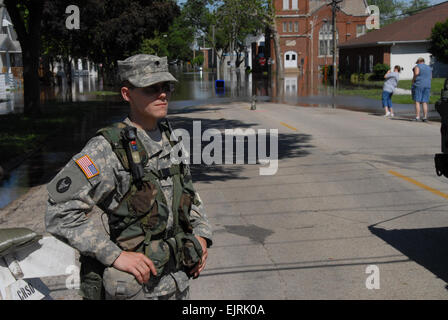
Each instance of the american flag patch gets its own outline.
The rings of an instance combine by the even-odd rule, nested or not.
[[[82,170],[88,179],[89,179],[97,175],[99,175],[99,172],[95,165],[92,161],[88,155],[86,155],[82,157],[75,161]]]

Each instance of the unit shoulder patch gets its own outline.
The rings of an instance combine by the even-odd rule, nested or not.
[[[68,201],[78,194],[83,188],[90,186],[89,181],[83,173],[73,161],[70,161],[70,163],[47,185],[47,189],[51,198],[57,203]]]

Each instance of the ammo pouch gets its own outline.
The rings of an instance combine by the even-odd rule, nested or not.
[[[195,265],[201,261],[202,255],[203,253],[201,245],[198,241],[193,234],[186,234],[181,240],[183,245],[181,252],[181,261],[183,265],[187,270],[191,270]]]
[[[105,266],[97,260],[91,257],[81,255],[79,260],[81,264],[80,277],[81,283],[79,292],[84,300],[103,300],[105,296],[102,277],[104,272]]]
[[[171,238],[166,241],[170,246],[174,254],[177,269],[184,269],[188,276],[190,270],[198,263],[201,261],[202,255],[203,253],[201,245],[194,235],[189,233],[187,234],[182,232],[177,234],[174,238]]]
[[[132,274],[116,269],[113,267],[107,267],[104,272],[102,282],[104,286],[105,294],[105,299],[122,300],[127,300],[131,299],[137,295],[141,291],[143,287],[136,279]]]
[[[434,157],[435,162],[435,166],[437,175],[440,176],[442,175],[448,178],[448,154],[438,153],[440,154],[435,154],[435,159]]]

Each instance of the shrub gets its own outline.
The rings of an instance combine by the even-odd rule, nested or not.
[[[384,79],[384,75],[386,74],[389,69],[390,71],[390,66],[387,64],[382,64],[378,63],[380,64],[376,64],[373,69],[374,73],[373,78],[375,80],[380,80]]]
[[[353,83],[357,84],[359,81],[359,75],[356,73],[352,73],[354,74],[351,74],[350,78],[350,82]]]

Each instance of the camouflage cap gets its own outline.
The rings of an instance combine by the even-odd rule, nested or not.
[[[154,55],[142,54],[137,54],[122,61],[118,61],[119,75],[122,82],[126,80],[136,87],[145,87],[153,85],[157,83],[170,81],[174,82],[178,82],[171,74],[168,69],[167,57],[159,57]]]

